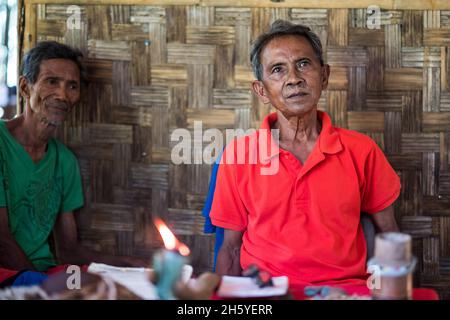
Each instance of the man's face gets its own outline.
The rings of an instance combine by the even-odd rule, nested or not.
[[[254,81],[253,86],[254,91],[259,95],[264,103],[270,103],[286,117],[300,116],[316,107],[320,97],[322,90],[326,89],[328,82],[329,70],[329,66],[322,66],[311,45],[305,37],[292,35],[288,35],[273,39],[263,48],[260,58],[263,70],[263,74],[262,81]]]
[[[33,116],[43,123],[54,126],[60,125],[66,118],[72,109],[74,105],[78,103],[80,99],[80,72],[78,67],[73,61],[65,59],[49,59],[41,61],[39,74],[35,84],[29,84],[23,76],[21,79],[21,88],[33,112]]]

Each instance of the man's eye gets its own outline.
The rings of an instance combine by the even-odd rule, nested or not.
[[[48,84],[53,85],[57,84],[57,80],[53,78],[50,78],[47,80]]]
[[[307,67],[309,64],[309,62],[305,60],[301,61],[298,63],[298,65],[301,69],[302,68]]]
[[[78,85],[73,84],[68,87],[73,90],[77,90],[78,89]]]
[[[272,69],[272,73],[277,73],[281,71],[281,67],[275,67]]]

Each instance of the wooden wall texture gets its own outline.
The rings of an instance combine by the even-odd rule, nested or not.
[[[210,165],[173,165],[170,160],[170,133],[177,128],[193,129],[193,121],[203,120],[203,128],[256,128],[269,110],[252,95],[250,85],[253,78],[249,62],[250,42],[276,19],[281,18],[308,25],[321,36],[332,72],[329,88],[322,96],[319,107],[330,112],[336,125],[366,133],[377,141],[400,176],[403,189],[396,207],[396,215],[403,231],[414,236],[414,252],[419,261],[415,285],[437,288],[445,299],[450,297],[450,11],[408,10],[382,10],[381,29],[366,29],[366,9],[317,9],[231,6],[232,1],[224,1],[224,6],[174,5],[80,5],[81,22],[80,29],[69,30],[66,25],[68,4],[46,3],[26,5],[25,46],[37,40],[56,40],[78,47],[85,53],[90,81],[81,104],[73,114],[60,136],[79,157],[87,203],[79,216],[81,239],[87,245],[106,252],[150,257],[150,250],[162,245],[151,223],[151,214],[163,216],[192,250],[192,261],[197,273],[211,268],[213,237],[203,234],[202,208],[207,190],[210,173]]]

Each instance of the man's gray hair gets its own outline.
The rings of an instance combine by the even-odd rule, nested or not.
[[[44,41],[38,43],[35,47],[31,49],[24,55],[21,67],[21,75],[25,76],[27,80],[30,84],[34,84],[37,80],[40,72],[40,65],[42,61],[52,59],[65,59],[73,61],[78,66],[80,73],[80,79],[83,83],[87,81],[86,71],[84,66],[81,61],[83,54],[77,49],[70,47],[70,46],[53,41]]]
[[[261,81],[262,80],[263,72],[260,57],[260,55],[265,46],[273,39],[284,36],[293,35],[302,36],[306,38],[311,45],[321,65],[324,66],[322,45],[318,36],[307,26],[296,24],[283,20],[276,20],[271,26],[269,31],[260,35],[253,43],[250,58],[254,74],[257,79]]]

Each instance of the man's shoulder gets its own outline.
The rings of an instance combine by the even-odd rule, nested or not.
[[[376,145],[375,141],[370,137],[364,134],[357,131],[348,129],[340,128],[335,127],[335,130],[339,133],[340,140],[344,147],[349,148],[352,150],[365,151],[371,151]]]

